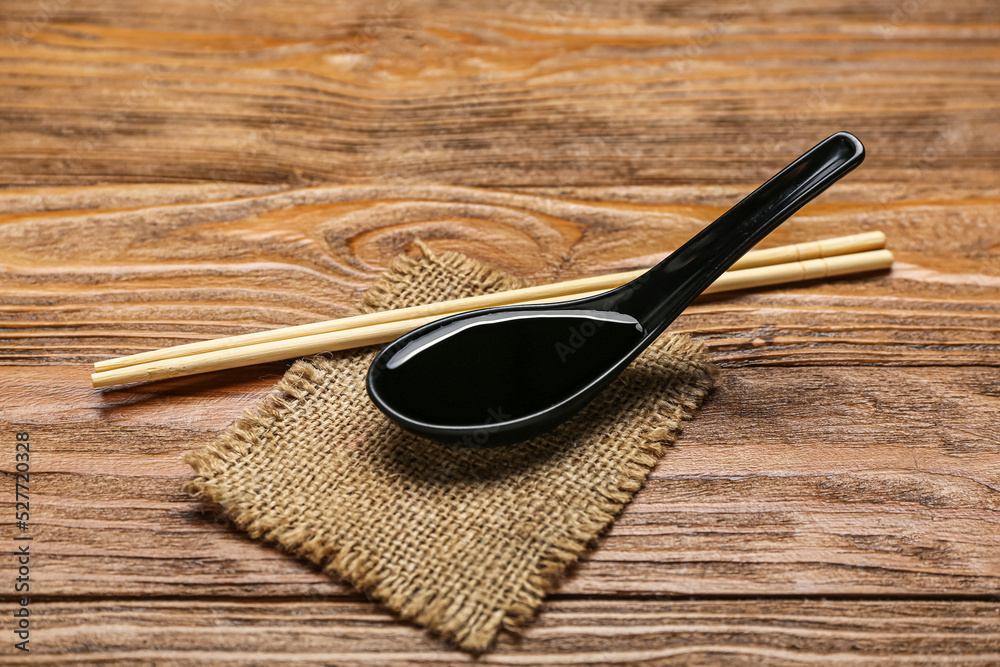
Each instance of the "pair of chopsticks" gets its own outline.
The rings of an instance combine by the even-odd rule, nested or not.
[[[171,378],[389,342],[408,332],[443,316],[476,309],[506,305],[544,303],[587,297],[619,286],[643,274],[643,270],[593,277],[339,319],[193,343],[97,362],[92,379],[94,387]],[[891,268],[892,253],[883,249],[886,238],[881,231],[748,252],[703,293],[709,293],[752,288]]]

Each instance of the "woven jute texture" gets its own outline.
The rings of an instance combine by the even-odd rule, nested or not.
[[[185,457],[197,474],[186,490],[216,506],[252,537],[267,540],[343,579],[395,611],[467,651],[487,651],[502,627],[512,628],[528,621],[566,568],[577,559],[630,500],[712,386],[716,373],[703,345],[683,336],[664,335],[578,416],[552,432],[520,444],[494,449],[461,449],[428,441],[401,431],[372,405],[365,390],[365,375],[375,352],[372,348],[321,355],[295,362],[271,395],[225,430],[215,443]],[[397,258],[389,272],[365,295],[363,311],[413,305],[523,286],[523,282],[456,253],[433,254],[424,247],[422,258]]]

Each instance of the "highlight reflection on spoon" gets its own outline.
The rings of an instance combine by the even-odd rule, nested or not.
[[[603,294],[566,303],[492,308],[446,317],[412,331],[386,346],[376,357],[368,373],[367,386],[372,402],[401,426],[418,435],[463,446],[497,446],[522,440],[549,430],[574,415],[646,348],[695,298],[741,256],[796,211],[862,162],[865,150],[857,137],[842,131],[821,142],[732,208],[667,258],[634,281]]]

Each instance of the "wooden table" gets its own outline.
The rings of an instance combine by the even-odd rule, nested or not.
[[[867,163],[768,237],[771,246],[881,228],[898,260],[893,272],[703,299],[673,326],[707,342],[723,370],[717,389],[633,502],[518,637],[506,634],[481,662],[509,664],[1000,663],[1000,9],[993,0],[943,0],[687,3],[648,0],[487,3],[194,0],[3,0],[0,45],[0,227],[0,421],[4,550],[30,544],[30,655],[15,650],[17,561],[4,556],[1,662],[134,664],[452,664],[470,660],[303,563],[248,538],[183,493],[184,453],[205,444],[274,386],[288,362],[102,391],[89,388],[90,364],[100,359],[190,341],[342,316],[394,257],[422,238],[432,249],[454,249],[540,283],[650,265],[812,144],[840,128],[855,132],[868,146]],[[14,514],[17,433],[30,438],[30,519],[20,531]]]

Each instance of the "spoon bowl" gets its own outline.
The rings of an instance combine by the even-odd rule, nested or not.
[[[376,406],[403,428],[418,435],[458,446],[489,447],[513,443],[546,432],[573,416],[624,370],[694,299],[738,259],[796,211],[862,162],[865,150],[858,138],[842,131],[819,143],[642,276],[623,286],[598,295],[556,304],[509,306],[473,311],[446,317],[419,328],[388,344],[374,359],[367,376],[367,392]]]

